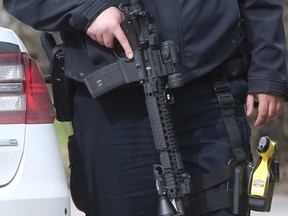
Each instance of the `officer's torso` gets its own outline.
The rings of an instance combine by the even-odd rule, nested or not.
[[[179,49],[179,53],[181,58],[180,70],[187,79],[194,79],[207,73],[213,69],[230,56],[237,48],[242,41],[244,36],[243,30],[240,24],[241,19],[239,10],[237,0],[215,0],[211,1],[205,0],[139,0],[142,9],[153,15],[155,21],[159,32],[165,40],[173,40]],[[82,45],[86,48],[88,53],[82,56],[90,59],[93,64],[82,60],[84,69],[81,73],[90,73],[101,67],[114,61],[113,53],[105,48],[101,48],[96,42],[94,43],[86,39],[81,38]],[[68,71],[69,76],[79,79],[79,74],[76,76],[73,70],[73,64],[76,66],[78,59],[70,60]],[[70,35],[66,39],[72,40]],[[75,41],[71,41],[70,44],[75,44]],[[114,2],[122,2],[118,0]],[[79,51],[77,48],[75,51]]]

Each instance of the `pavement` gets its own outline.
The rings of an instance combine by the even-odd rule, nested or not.
[[[288,194],[275,194],[272,201],[271,211],[269,212],[258,212],[252,211],[251,216],[287,216],[288,214]]]
[[[270,212],[257,212],[253,211],[251,212],[251,216],[287,216],[288,214],[288,194],[275,194],[273,198],[271,210]],[[77,210],[72,201],[71,202],[71,216],[85,216],[85,214],[84,213]]]

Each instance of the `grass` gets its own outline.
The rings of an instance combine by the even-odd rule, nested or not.
[[[69,136],[73,134],[73,130],[72,127],[71,122],[60,122],[56,120],[55,120],[54,124],[56,132],[58,138],[58,142],[60,146],[61,156],[62,156],[65,169],[66,177],[67,177],[67,181],[69,181],[69,177],[70,173],[69,168],[68,151],[67,147],[68,137]]]

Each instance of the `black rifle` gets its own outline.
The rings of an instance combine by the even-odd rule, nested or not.
[[[184,171],[181,155],[177,147],[174,130],[169,107],[174,101],[172,89],[185,85],[181,76],[175,66],[178,60],[176,48],[172,41],[168,41],[160,42],[152,16],[141,9],[140,5],[130,1],[125,1],[119,7],[124,13],[126,17],[122,27],[126,35],[133,50],[134,56],[134,60],[123,59],[119,59],[118,62],[107,66],[87,76],[84,80],[92,96],[97,97],[105,92],[129,82],[139,81],[144,89],[146,99],[146,103],[151,124],[156,148],[160,156],[160,164],[153,165],[156,183],[156,187],[159,195],[159,215],[164,216],[184,215],[184,209],[183,198],[190,193],[190,175]],[[172,204],[173,199],[175,201],[176,209]]]

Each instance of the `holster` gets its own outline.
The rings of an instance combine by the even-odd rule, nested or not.
[[[73,98],[75,94],[76,90],[76,82],[73,80],[65,76],[65,68],[63,44],[57,45],[52,34],[47,32],[46,32],[41,35],[41,40],[42,46],[50,62],[50,70],[49,81],[52,85],[53,102],[56,112],[56,120],[63,122],[67,121],[71,121],[73,117]]]
[[[51,75],[51,79],[53,95],[54,106],[56,110],[56,119],[59,121],[63,122],[67,121],[71,121],[73,117],[73,98],[75,94],[76,90],[76,85],[75,81],[71,79],[66,77],[64,72],[65,68],[64,59],[64,55],[63,51],[62,46],[56,46],[54,49],[54,55],[51,60],[50,63]]]

